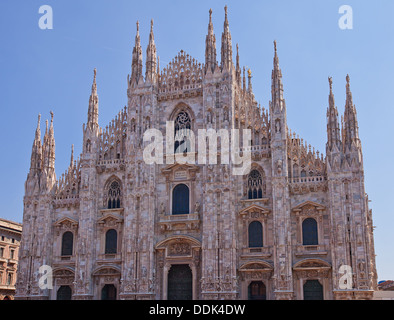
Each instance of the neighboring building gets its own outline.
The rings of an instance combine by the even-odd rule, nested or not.
[[[386,280],[382,281],[379,281],[378,286],[378,290],[383,291],[394,291],[394,281],[392,280]]]
[[[375,291],[374,294],[374,300],[394,300],[394,281],[392,280],[387,280],[383,281],[380,281],[378,284],[378,291]]]
[[[330,78],[327,118],[327,140],[325,157],[288,129],[281,71],[275,42],[272,77],[271,98],[268,110],[259,106],[253,94],[251,72],[240,68],[238,47],[234,64],[231,38],[226,8],[219,64],[216,58],[216,41],[210,14],[205,46],[205,64],[199,63],[182,50],[164,69],[160,69],[156,53],[152,23],[146,55],[146,70],[143,76],[143,57],[138,24],[127,91],[128,103],[104,129],[98,123],[98,96],[95,71],[88,109],[87,123],[83,125],[83,152],[76,161],[72,152],[69,168],[58,179],[55,174],[55,146],[53,112],[42,143],[39,120],[32,149],[30,170],[25,184],[23,231],[16,297],[23,299],[372,299],[377,286],[372,216],[364,186],[363,157],[356,112],[347,75],[345,110],[340,127]],[[167,140],[164,151],[164,164],[150,164],[144,161],[143,151],[150,142],[144,141],[143,134],[150,128],[166,132],[166,121],[174,121],[174,131],[167,134],[169,138],[176,137],[175,147],[184,147],[188,156],[195,156],[190,129],[197,135],[197,129],[251,129],[252,139],[251,146],[242,146],[243,155],[251,149],[252,165],[243,175],[232,175],[236,165],[232,157],[230,164],[172,163],[174,146]],[[53,289],[39,287],[42,265],[52,267]],[[347,279],[346,268],[352,271],[352,277]]]
[[[0,218],[0,300],[14,300],[16,278],[18,265],[18,256],[22,230],[22,224],[17,223]]]

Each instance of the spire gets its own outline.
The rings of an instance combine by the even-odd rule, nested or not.
[[[42,161],[42,152],[41,135],[40,124],[41,116],[39,113],[38,118],[37,127],[35,133],[35,137],[33,143],[31,157],[30,171],[37,171],[41,169]]]
[[[239,48],[237,43],[236,45],[236,51],[237,49],[236,58],[236,79],[240,87],[241,83],[241,72],[239,60]]]
[[[329,106],[327,109],[327,138],[326,153],[334,151],[334,145],[338,151],[340,151],[342,142],[341,143],[340,129],[338,119],[338,113],[337,109],[335,105],[335,101],[332,89],[332,78],[330,77],[328,78],[330,90],[329,97]]]
[[[149,41],[146,53],[147,54],[146,63],[146,75],[145,77],[146,81],[150,82],[151,83],[155,83],[157,79],[156,69],[157,65],[156,46],[155,46],[153,30],[153,18],[151,21],[151,26],[149,38]]]
[[[97,71],[95,67],[94,72],[94,77],[92,86],[91,93],[89,100],[88,115],[88,119],[87,126],[92,129],[93,129],[94,126],[98,126],[98,97],[97,90],[96,77]]]
[[[209,18],[208,33],[206,37],[205,61],[205,72],[206,74],[209,69],[213,73],[216,67],[216,40],[213,29],[212,18],[212,9],[210,9],[209,12]]]
[[[74,144],[72,144],[71,151],[70,166],[70,168],[72,168],[74,163]]]
[[[356,109],[354,103],[353,105],[352,93],[350,89],[350,78],[348,74],[346,77],[346,100],[344,116],[343,120],[344,132],[343,131],[344,139],[344,148],[347,149],[351,148],[351,145],[354,143],[355,146],[359,146],[360,141],[359,140],[358,125]]]
[[[283,95],[283,91],[282,74],[281,70],[279,67],[279,59],[277,53],[277,44],[275,39],[274,44],[274,50],[273,69],[271,78],[272,82],[271,88],[272,100],[272,106],[274,110],[277,110],[279,107],[279,111],[282,111],[284,107],[285,109],[285,104]]]
[[[223,72],[223,70],[230,71],[230,70],[232,66],[232,44],[231,35],[229,29],[229,24],[227,14],[227,6],[225,6],[225,13],[224,30],[222,34],[221,51],[221,68]]]
[[[142,50],[140,41],[139,28],[139,23],[137,20],[136,27],[137,25],[137,30],[135,40],[135,45],[133,49],[132,56],[132,72],[131,76],[130,83],[135,85],[139,83],[139,82],[143,80],[142,71]]]
[[[246,84],[245,69],[245,65],[243,68],[243,91],[246,92]]]
[[[54,169],[55,163],[55,143],[54,134],[53,119],[54,115],[52,111],[50,111],[51,117],[51,121],[49,131],[48,128],[48,120],[46,120],[46,129],[44,137],[43,150],[43,169]]]

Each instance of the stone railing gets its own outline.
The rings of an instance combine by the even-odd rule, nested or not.
[[[307,177],[302,177],[290,178],[289,181],[289,185],[291,193],[296,194],[302,194],[310,192],[322,191],[326,191],[328,187],[327,180],[328,179],[324,176],[311,176]]]
[[[200,223],[200,218],[199,213],[192,213],[188,214],[179,214],[175,215],[169,214],[159,214],[159,221],[160,231],[189,230],[199,229]]]
[[[113,171],[114,170],[124,170],[125,166],[125,162],[124,159],[110,159],[108,160],[101,160],[97,161],[96,168],[99,173],[103,172],[107,170]]]
[[[314,255],[312,256],[319,255],[327,255],[327,249],[325,245],[297,245],[295,249],[295,255],[298,256],[307,256]]]
[[[300,177],[292,178],[290,179],[290,183],[308,183],[319,182],[323,182],[327,180],[326,177],[322,176],[311,176],[309,177]]]

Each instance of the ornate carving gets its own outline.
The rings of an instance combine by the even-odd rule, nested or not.
[[[168,248],[168,255],[171,256],[180,256],[191,255],[191,248],[190,244],[183,242],[177,243],[179,242],[175,242],[175,243],[170,244]]]

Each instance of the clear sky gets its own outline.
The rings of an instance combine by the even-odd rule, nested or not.
[[[82,142],[82,124],[86,122],[88,103],[94,68],[97,68],[97,80],[99,99],[99,124],[104,127],[127,104],[126,87],[127,75],[131,73],[131,55],[136,29],[136,21],[140,20],[140,31],[144,57],[149,34],[150,20],[154,19],[155,40],[162,69],[181,49],[203,63],[209,11],[212,7],[218,55],[220,61],[220,42],[224,18],[224,5],[228,4],[228,15],[235,56],[235,44],[239,43],[240,63],[252,69],[254,91],[256,98],[264,107],[268,107],[273,54],[273,41],[277,39],[280,64],[282,70],[289,127],[314,147],[325,154],[326,132],[326,116],[329,88],[327,77],[332,76],[335,99],[340,115],[344,112],[346,75],[350,75],[351,88],[357,111],[364,157],[365,183],[374,217],[376,257],[379,280],[394,279],[394,253],[391,246],[394,242],[394,212],[390,197],[394,195],[393,145],[392,138],[393,119],[394,65],[394,0],[367,1],[354,0],[306,1],[231,1],[165,1],[31,0],[1,0],[0,5],[0,93],[2,152],[0,159],[0,201],[2,205],[0,217],[22,222],[24,183],[29,169],[31,150],[38,114],[42,114],[41,129],[45,131],[45,119],[50,119],[49,111],[53,109],[56,146],[56,172],[59,177],[69,165],[71,145],[75,144],[75,155],[80,154]],[[339,7],[346,4],[353,8],[353,30],[343,30],[338,27]],[[39,7],[46,4],[53,8],[53,30],[39,29]]]

